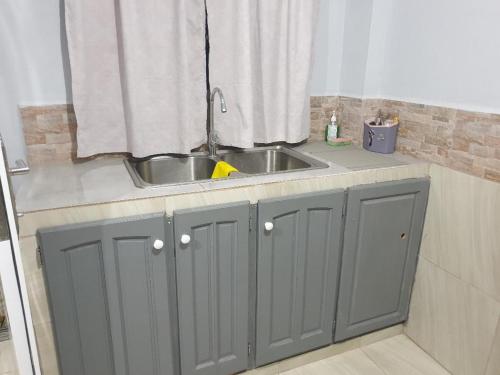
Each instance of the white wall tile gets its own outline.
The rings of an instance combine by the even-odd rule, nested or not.
[[[500,314],[500,303],[485,294],[476,288],[462,281],[424,258],[420,257],[410,310],[410,316],[405,330],[406,334],[435,359],[455,375],[480,375],[486,366],[493,341],[495,330]]]

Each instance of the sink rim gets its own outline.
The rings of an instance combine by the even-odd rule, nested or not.
[[[304,153],[282,145],[276,146],[268,146],[245,149],[229,150],[220,150],[215,158],[209,156],[207,152],[197,152],[186,155],[157,155],[141,158],[136,158],[132,157],[124,159],[124,164],[136,187],[143,188],[158,188],[190,184],[203,183],[210,181],[221,181],[239,179],[257,176],[275,175],[329,168],[328,164]],[[228,154],[246,154],[266,151],[275,151],[282,152],[288,155],[296,158],[308,164],[310,167],[295,169],[278,171],[274,172],[252,173],[246,173],[240,172],[237,176],[221,178],[215,180],[209,179],[204,179],[181,182],[176,182],[161,184],[153,184],[146,181],[141,177],[135,166],[140,163],[153,160],[176,159],[190,159],[197,158],[210,159],[217,162],[221,160],[220,156]]]

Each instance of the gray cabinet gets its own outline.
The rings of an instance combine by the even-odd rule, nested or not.
[[[429,186],[426,178],[350,187],[345,208],[345,190],[334,190],[259,201],[257,210],[247,202],[175,211],[173,221],[160,214],[44,229],[38,232],[61,372],[73,375],[148,374],[155,375],[227,375],[244,371],[254,362],[259,366],[330,344],[335,327],[335,342],[401,322],[407,318],[410,295],[421,237]]]
[[[199,374],[216,375],[233,374],[247,369],[248,363],[249,285],[249,202],[234,204],[174,212],[175,240],[180,349],[181,357],[181,371],[183,375]]]
[[[342,213],[344,198],[344,190],[330,191],[259,201],[258,208],[257,310],[256,323],[256,364],[261,365],[330,344],[332,340],[332,327],[334,316],[340,255],[340,248],[342,228]]]
[[[339,341],[398,323],[407,319],[411,289],[414,277],[421,238],[429,187],[429,179],[411,179],[400,181],[358,186],[348,190],[347,212],[343,251],[341,277],[335,335],[335,341]]]
[[[42,253],[61,372],[70,375],[149,374],[178,374],[175,341],[175,307],[168,303],[173,299],[173,261],[166,245],[159,249],[153,249],[154,240],[167,241],[164,215],[149,216],[53,228],[39,231],[38,238]]]

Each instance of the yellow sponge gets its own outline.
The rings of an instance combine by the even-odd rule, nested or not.
[[[214,179],[220,178],[227,177],[233,172],[238,172],[238,169],[237,169],[228,163],[223,161],[219,161],[216,165],[212,174],[211,178]]]

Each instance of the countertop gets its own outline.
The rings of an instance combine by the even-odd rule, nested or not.
[[[389,155],[376,154],[355,146],[331,147],[322,142],[311,142],[295,148],[327,163],[329,168],[304,171],[278,173],[278,174],[225,179],[142,189],[135,186],[121,158],[103,158],[80,163],[66,162],[55,162],[33,167],[30,173],[20,181],[16,194],[17,210],[25,213],[59,208],[148,198],[199,192],[210,190],[265,184],[276,182],[306,179],[316,177],[337,175],[367,169],[396,167],[423,162],[416,159],[397,153]]]

